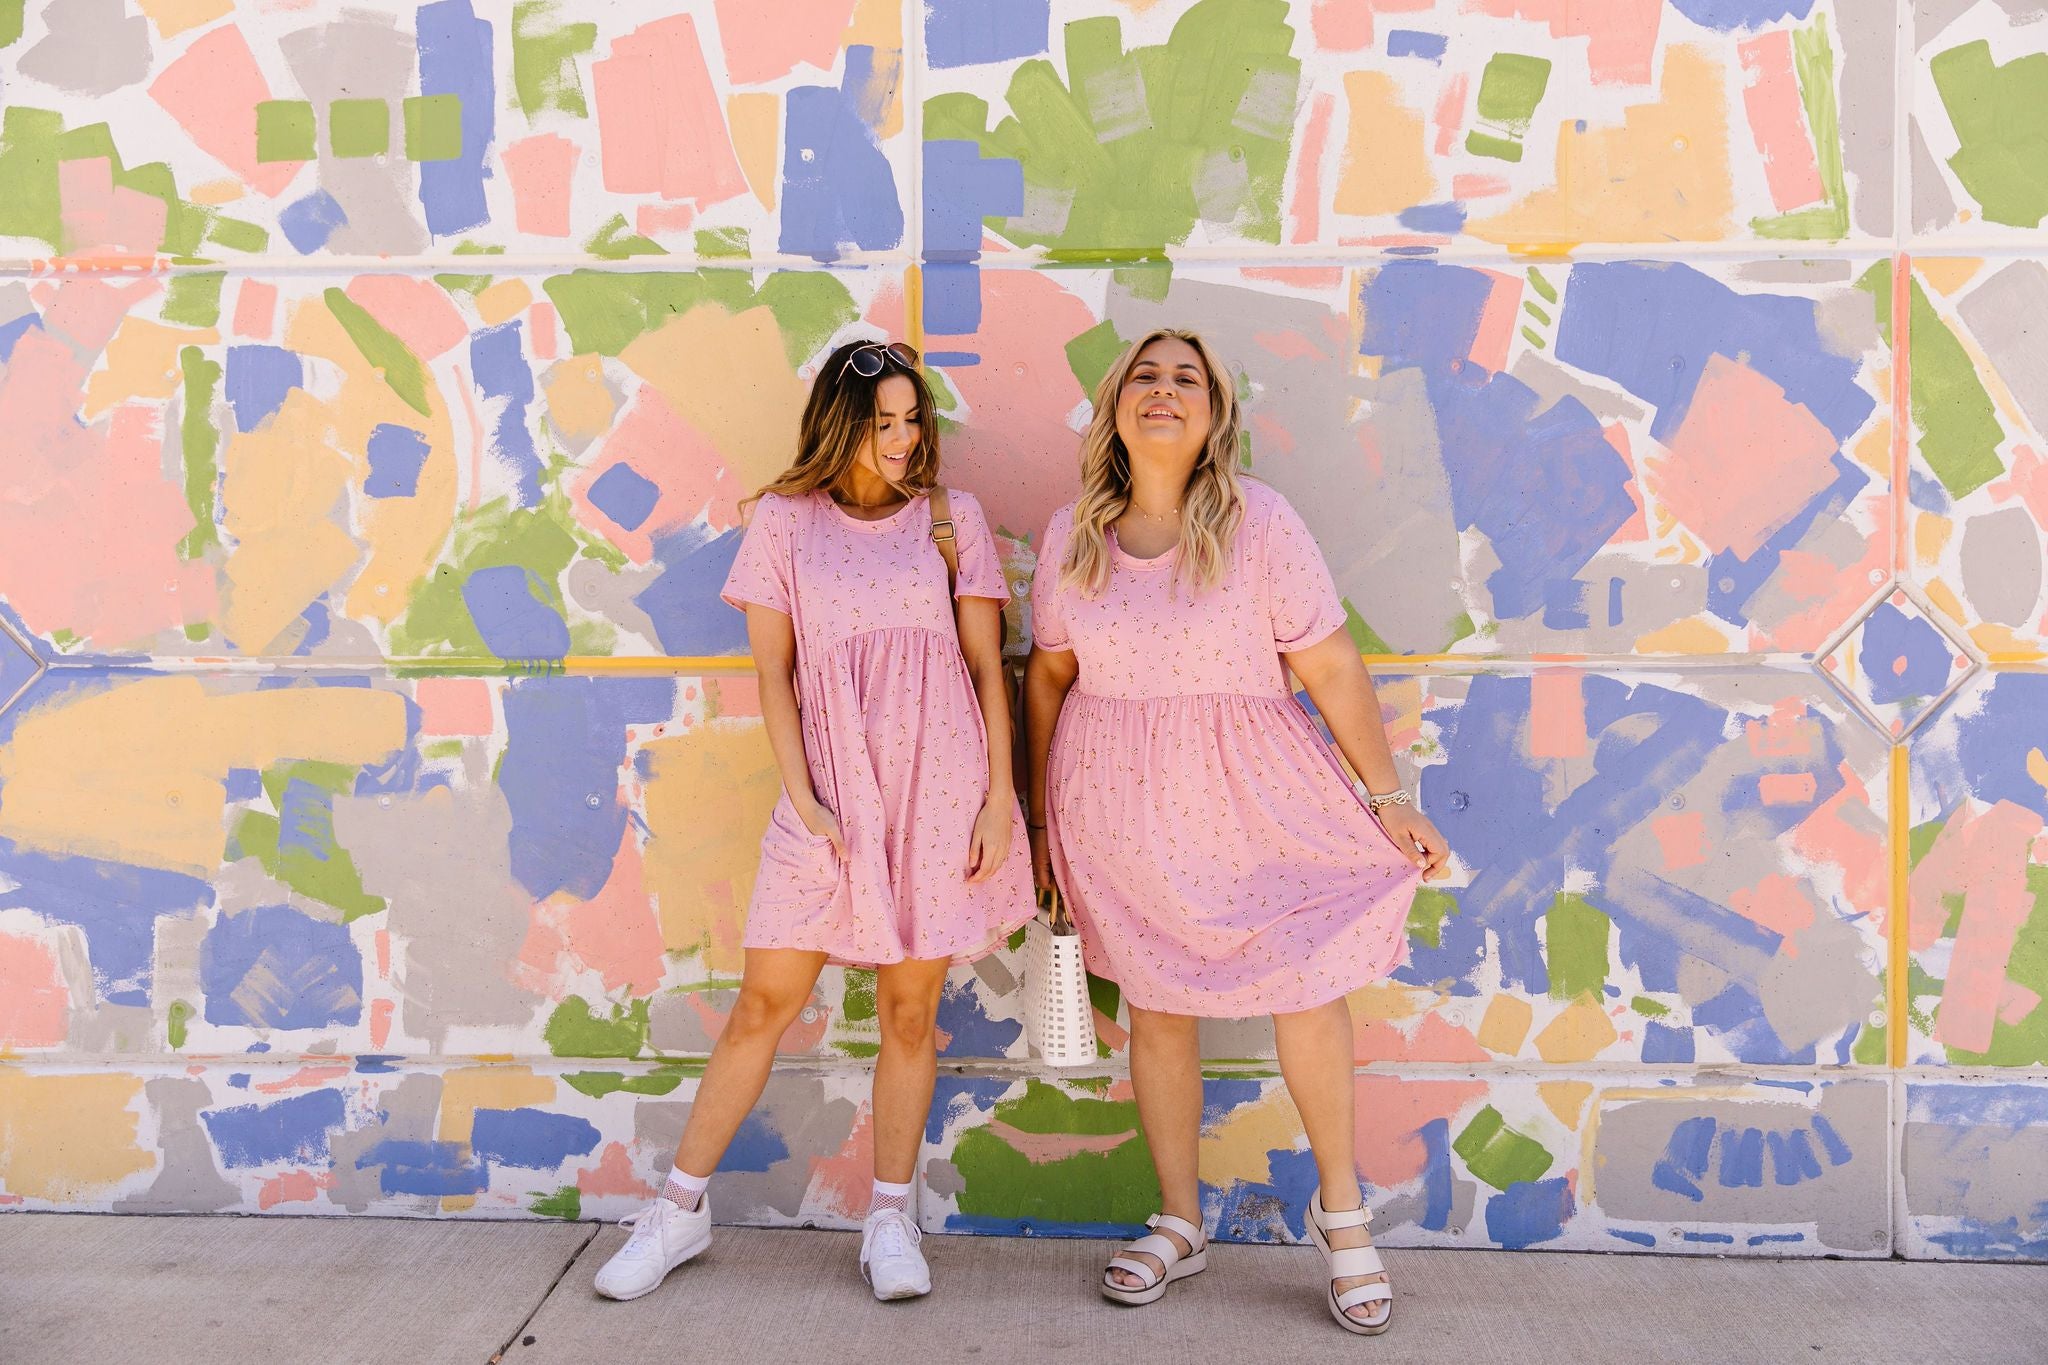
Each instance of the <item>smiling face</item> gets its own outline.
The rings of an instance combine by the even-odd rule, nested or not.
[[[899,373],[891,373],[875,387],[876,410],[871,434],[862,442],[855,461],[856,467],[892,484],[903,483],[922,431],[917,392],[910,379]]]
[[[1135,455],[1150,452],[1189,458],[1202,449],[1213,423],[1208,372],[1198,351],[1183,339],[1162,337],[1145,346],[1130,369],[1116,399],[1116,429],[1126,448]]]

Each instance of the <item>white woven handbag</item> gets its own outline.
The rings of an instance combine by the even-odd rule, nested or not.
[[[1043,908],[1027,926],[1023,1013],[1028,1043],[1048,1068],[1084,1067],[1097,1061],[1097,1044],[1082,954],[1081,937],[1061,896],[1053,891],[1049,909]]]

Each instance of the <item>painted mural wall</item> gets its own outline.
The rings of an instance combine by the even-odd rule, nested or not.
[[[732,999],[757,840],[776,790],[739,618],[714,596],[739,540],[738,501],[786,462],[809,365],[849,334],[909,334],[929,351],[950,471],[1000,523],[1024,640],[1034,543],[1072,485],[1087,392],[1125,340],[1162,321],[1204,328],[1230,357],[1249,410],[1248,463],[1300,507],[1330,558],[1399,751],[1462,860],[1454,882],[1418,893],[1403,968],[1355,996],[1360,1156],[1390,1244],[2042,1259],[2048,1255],[2048,646],[2041,535],[2048,522],[2048,16],[2030,0],[612,0],[343,4],[335,0],[11,0],[0,21],[0,1203],[14,1208],[614,1217],[651,1194]],[[918,1207],[930,1230],[1112,1233],[1153,1209],[1112,986],[1098,982],[1100,1070],[1055,1079],[1024,1056],[1013,953],[954,975]],[[829,971],[714,1188],[722,1218],[845,1226],[866,1208],[873,981]],[[1210,1027],[1204,1200],[1220,1236],[1297,1240],[1314,1173],[1258,1022]]]

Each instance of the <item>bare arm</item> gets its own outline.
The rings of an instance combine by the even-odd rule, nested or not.
[[[1078,675],[1078,662],[1073,650],[1050,650],[1034,646],[1027,665],[1024,688],[1029,785],[1026,807],[1036,884],[1042,889],[1052,889],[1046,822],[1047,776],[1050,743],[1065,699]]]
[[[1001,654],[1001,604],[992,598],[969,596],[955,601],[957,631],[966,665],[982,714],[987,741],[988,791],[971,837],[966,878],[971,882],[983,881],[994,874],[1008,855],[1012,838],[1015,803],[1011,698]]]
[[[796,642],[793,619],[782,611],[748,602],[746,612],[750,648],[756,662],[762,714],[777,768],[796,814],[813,834],[829,835],[839,856],[845,857],[844,839],[835,814],[820,804],[813,787],[804,749],[795,682]]]
[[[1310,647],[1284,655],[1324,719],[1341,752],[1372,793],[1389,793],[1402,786],[1381,718],[1380,704],[1371,676],[1346,630],[1340,628]],[[1378,813],[1382,824],[1401,851],[1425,869],[1426,880],[1444,875],[1449,849],[1431,822],[1413,806],[1386,806]]]

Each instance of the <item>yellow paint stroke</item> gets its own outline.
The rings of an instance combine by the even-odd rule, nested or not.
[[[1861,465],[1888,479],[1891,473],[1892,426],[1889,417],[1879,417],[1851,447],[1851,454]],[[1877,392],[1890,392],[1889,378],[1873,373],[1872,386]]]
[[[1964,608],[1957,594],[1946,582],[1937,577],[1930,579],[1921,586],[1929,601],[1955,621],[1969,620],[1970,614]]]
[[[528,1066],[486,1066],[448,1071],[444,1076],[437,1128],[438,1140],[468,1145],[472,1139],[475,1110],[549,1106],[558,1098],[553,1079],[537,1077]],[[449,1213],[465,1211],[476,1203],[476,1195],[442,1196],[441,1210]]]
[[[1501,214],[1468,225],[1473,237],[1501,244],[1719,240],[1728,234],[1733,213],[1724,68],[1714,57],[1697,48],[1675,43],[1666,50],[1662,85],[1657,101],[1627,108],[1621,126],[1576,130],[1575,120],[1561,123],[1558,136],[1556,187],[1536,190]]]
[[[1204,1180],[1223,1189],[1237,1183],[1265,1184],[1272,1180],[1269,1152],[1297,1150],[1305,1144],[1300,1116],[1284,1088],[1276,1085],[1255,1102],[1237,1107],[1203,1135],[1198,1144],[1198,1167]]]
[[[1420,989],[1388,980],[1363,985],[1345,997],[1351,1014],[1355,1022],[1400,1022],[1418,1017],[1446,1000],[1445,993],[1429,989]]]
[[[329,405],[333,444],[356,462],[358,480],[368,475],[368,435],[378,424],[391,423],[423,432],[428,446],[414,497],[364,498],[356,513],[370,556],[348,591],[343,611],[352,619],[390,623],[405,611],[413,586],[431,570],[453,524],[458,478],[450,413],[431,369],[426,393],[431,413],[424,417],[401,400],[374,370],[323,302],[315,297],[293,310],[284,344],[306,357],[324,359],[341,373],[343,383]]]
[[[1525,1000],[1516,996],[1496,995],[1489,1004],[1476,1035],[1477,1041],[1491,1052],[1511,1056],[1517,1054],[1527,1036],[1533,1017],[1532,1006]]]
[[[298,687],[264,691],[209,692],[196,677],[143,678],[98,692],[70,693],[25,715],[0,753],[0,834],[39,852],[93,857],[206,876],[218,870],[224,851],[225,776],[229,768],[267,768],[285,757],[357,765],[383,761],[406,742],[405,704],[399,693],[367,689]]]
[[[198,183],[193,187],[188,197],[193,203],[214,206],[235,202],[244,197],[248,188],[240,181],[231,177]]]
[[[740,941],[755,879],[761,837],[782,787],[763,725],[756,719],[719,720],[644,745],[651,767],[642,798],[651,836],[645,847],[645,885],[655,902],[665,947],[670,951],[704,954],[706,968],[716,972],[736,972],[743,963]]]
[[[124,320],[104,351],[104,365],[92,374],[87,384],[82,416],[90,423],[110,408],[135,399],[161,400],[169,398],[178,388],[182,376],[177,351],[184,345],[218,343],[217,330],[169,326],[131,315]]]
[[[169,38],[196,26],[211,22],[231,12],[234,0],[138,0],[138,6],[154,25],[160,37]]]
[[[1722,631],[1702,620],[1690,618],[1640,636],[1635,643],[1635,653],[1642,654],[1712,655],[1727,652],[1730,642]]]
[[[763,305],[734,314],[714,302],[700,303],[657,330],[641,334],[621,352],[621,359],[664,397],[677,412],[710,439],[741,487],[760,487],[786,467],[806,391],[788,361],[780,328],[772,311]]]
[[[335,444],[332,407],[301,388],[292,388],[278,412],[254,430],[231,432],[221,454],[223,523],[233,548],[226,559],[221,624],[227,636],[249,654],[270,653],[309,605],[333,588],[360,560],[363,552],[343,524],[346,495],[357,464]]]
[[[0,1066],[0,1179],[10,1195],[66,1203],[107,1196],[124,1181],[156,1166],[155,1154],[140,1145],[136,1106],[144,1088],[141,1077],[125,1074],[31,1075],[19,1068]]]
[[[1349,110],[1349,125],[1333,207],[1337,213],[1364,216],[1395,214],[1436,198],[1437,186],[1426,143],[1425,116],[1403,104],[1398,85],[1389,73],[1371,70],[1348,71],[1343,79]]]
[[[1576,1131],[1581,1113],[1594,1088],[1590,1082],[1539,1082],[1539,1096],[1552,1113],[1565,1128]]]
[[[773,92],[740,92],[727,97],[726,109],[732,144],[749,185],[764,208],[774,209],[779,138],[780,97]]]
[[[869,45],[875,50],[874,69],[880,72],[891,63],[902,63],[904,47],[902,16],[903,7],[894,0],[860,0],[840,41],[841,50],[858,45]],[[876,128],[877,138],[886,139],[899,133],[903,126],[903,83],[900,75],[891,99]]]
[[[1948,518],[1932,513],[1920,512],[1914,523],[1915,555],[1918,563],[1924,566],[1936,563],[1949,540],[1954,523]]]
[[[1943,296],[1952,296],[1970,280],[1983,265],[1982,258],[1959,257],[1945,258],[1925,258],[1915,257],[1914,265],[1919,275]]]
[[[1994,623],[1983,623],[1968,630],[1969,637],[1987,657],[1992,665],[2033,663],[2045,657],[2040,649],[2018,635],[2012,628]]]
[[[557,362],[541,385],[549,418],[564,438],[571,441],[592,439],[609,431],[617,415],[617,403],[603,376],[602,358],[594,355],[579,355]]]
[[[1540,1058],[1549,1063],[1573,1063],[1591,1060],[1617,1040],[1618,1034],[1604,1009],[1592,999],[1582,999],[1569,1005],[1535,1037],[1535,1046]]]
[[[483,291],[476,297],[476,306],[480,316],[487,326],[496,326],[509,320],[525,310],[531,304],[533,296],[530,288],[523,279],[503,279]]]
[[[1903,743],[1889,749],[1888,831],[1891,868],[1890,905],[1886,920],[1888,956],[1886,1023],[1890,1067],[1897,1069],[1906,1065],[1908,1028],[1910,820],[1909,751]]]

